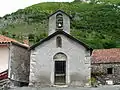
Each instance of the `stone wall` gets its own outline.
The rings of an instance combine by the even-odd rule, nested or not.
[[[109,63],[111,64],[107,63],[109,64],[92,64],[92,73],[95,74],[100,74],[98,75],[101,79],[106,80],[112,80],[114,84],[116,84],[120,83],[120,63]],[[113,68],[113,74],[108,74],[107,72],[107,68]]]
[[[30,60],[29,62],[30,58],[29,54],[30,56],[30,54],[28,50],[28,48],[19,46],[19,45],[12,44],[10,47],[10,56],[9,69],[9,73],[8,71],[9,75],[8,77],[15,82],[24,82],[28,83],[29,81],[29,70],[30,70],[29,66]]]
[[[85,47],[70,39],[65,36],[60,34],[43,43],[38,46],[33,50],[31,50],[30,63],[30,85],[37,86],[45,86],[45,85],[49,86],[54,85],[54,80],[55,82],[54,75],[54,63],[55,61],[53,59],[54,55],[55,55],[60,52],[65,54],[67,56],[66,65],[66,85],[71,86],[85,86],[86,83],[88,83],[88,81],[91,76],[90,77],[91,72],[90,68],[91,64],[90,57],[90,52],[86,50],[86,48]],[[56,45],[56,37],[59,36],[62,38],[62,48],[57,48]]]

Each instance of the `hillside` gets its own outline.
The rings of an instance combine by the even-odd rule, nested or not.
[[[13,38],[17,39],[17,40],[21,41],[28,36],[31,43],[31,44],[35,43],[44,38],[47,36],[48,24],[48,19],[47,17],[52,13],[59,9],[64,11],[69,14],[72,18],[71,23],[71,34],[76,38],[84,42],[93,48],[115,48],[120,47],[120,5],[120,1],[116,0],[115,4],[114,2],[113,4],[114,0],[108,0],[104,3],[99,4],[95,1],[94,0],[90,3],[84,3],[77,0],[76,1],[69,3],[55,3],[53,2],[41,3],[34,5],[31,6],[24,9],[18,10],[18,11],[11,14],[5,15],[5,16],[0,18],[0,33],[10,37]]]

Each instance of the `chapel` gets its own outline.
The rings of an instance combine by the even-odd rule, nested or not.
[[[47,37],[34,45],[30,47],[30,65],[29,84],[31,86],[73,86],[83,86],[90,85],[91,71],[91,59],[92,49],[87,45],[81,41],[77,40],[77,39],[70,35],[70,23],[71,17],[66,13],[60,10],[57,11],[49,16],[49,24],[48,37]]]

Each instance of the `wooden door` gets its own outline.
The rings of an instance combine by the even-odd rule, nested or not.
[[[66,61],[55,61],[55,84],[60,85],[67,83],[66,82]]]

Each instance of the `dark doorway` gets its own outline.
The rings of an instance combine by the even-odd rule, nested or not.
[[[66,61],[55,61],[55,84],[60,85],[64,85],[66,82]]]

